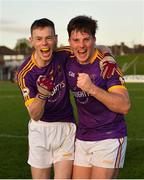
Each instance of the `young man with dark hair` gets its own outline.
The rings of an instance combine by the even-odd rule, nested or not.
[[[24,98],[25,104],[27,108],[31,119],[29,123],[29,155],[28,162],[31,166],[32,178],[37,179],[50,179],[50,172],[52,164],[54,164],[54,177],[56,178],[67,179],[71,178],[71,173],[74,156],[74,147],[75,133],[76,127],[74,123],[74,120],[72,108],[69,97],[69,91],[66,83],[65,68],[64,70],[66,60],[65,55],[61,52],[53,52],[57,43],[57,36],[55,33],[54,23],[46,18],[35,20],[31,27],[31,34],[30,41],[35,50],[31,56],[26,59],[20,68],[18,74],[18,82]]]
[[[54,165],[54,179],[70,179],[71,177],[73,160],[74,158],[74,145],[76,126],[74,122],[73,112],[71,102],[70,104],[69,91],[65,71],[65,64],[69,59],[72,54],[70,47],[64,47],[59,49],[55,49],[57,42],[57,36],[55,32],[54,24],[51,20],[44,18],[34,21],[31,27],[31,33],[30,42],[34,49],[34,51],[30,57],[26,58],[24,62],[20,67],[17,76],[18,83],[20,88],[27,108],[31,119],[29,123],[29,155],[28,162],[31,166],[32,178],[37,179],[50,179],[51,166]],[[107,69],[104,65],[103,71],[105,68],[107,72]]]
[[[97,28],[97,21],[87,16],[78,16],[71,19],[67,27],[69,38],[69,43],[74,55],[67,63],[66,69],[69,85],[74,95],[76,102],[78,113],[78,122],[75,147],[75,156],[73,172],[73,179],[108,179],[117,178],[119,169],[123,167],[126,148],[127,140],[127,136],[126,123],[124,119],[124,114],[127,114],[130,108],[130,102],[127,89],[124,85],[124,81],[121,73],[118,67],[115,70],[113,75],[109,78],[104,79],[101,75],[101,70],[99,65],[102,58],[102,55],[95,45],[96,43],[96,39],[95,35]]]

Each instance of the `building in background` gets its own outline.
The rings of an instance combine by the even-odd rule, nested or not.
[[[0,46],[0,80],[8,80],[15,81],[15,76],[17,69],[22,63],[25,57],[31,54],[33,49],[30,47],[28,41],[25,39],[19,39],[17,42],[16,46],[14,49],[14,50],[9,48],[5,46]],[[136,45],[135,44],[133,48],[130,48],[127,46],[122,42],[120,45],[116,45],[110,46],[109,47],[114,55],[115,56],[120,56],[132,54],[143,54],[144,52],[144,46],[140,44]]]
[[[16,51],[8,48],[9,47],[4,46],[0,46],[0,80],[13,80],[13,77],[14,73],[16,70],[21,64],[22,63],[25,56],[24,54],[20,54]]]

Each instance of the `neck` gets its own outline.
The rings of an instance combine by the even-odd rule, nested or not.
[[[44,67],[48,65],[49,63],[50,65],[50,63],[52,59],[52,58],[48,60],[44,60],[38,57],[37,56],[35,52],[34,57],[34,59],[37,66],[41,68],[42,67]]]

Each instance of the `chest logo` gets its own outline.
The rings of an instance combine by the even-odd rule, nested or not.
[[[68,74],[70,77],[75,77],[75,73],[71,71],[69,71]]]

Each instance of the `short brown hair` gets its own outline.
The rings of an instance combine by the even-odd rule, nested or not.
[[[72,31],[74,30],[82,32],[86,32],[90,34],[94,37],[95,37],[95,34],[98,27],[97,24],[97,20],[95,20],[90,17],[83,15],[79,15],[81,16],[77,16],[71,19],[68,24],[67,29],[69,37],[70,37]]]

